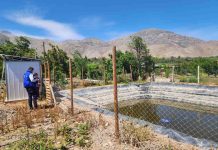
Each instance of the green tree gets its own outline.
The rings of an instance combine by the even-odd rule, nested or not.
[[[0,54],[10,55],[24,57],[32,57],[32,58],[36,56],[36,50],[32,48],[30,48],[30,41],[24,37],[18,37],[17,39],[16,37],[15,43],[13,43],[9,41],[3,42],[5,43],[0,44]],[[0,72],[2,72],[2,68],[3,60],[0,60]]]
[[[6,42],[0,45],[0,52],[1,54],[17,56],[24,57],[35,57],[36,53],[35,49],[31,48],[30,47],[30,41],[24,37],[21,36],[21,37],[16,38],[15,43],[9,42],[11,41],[6,41]]]
[[[87,71],[87,65],[88,61],[87,57],[82,57],[82,55],[77,51],[76,50],[73,54],[73,58],[74,62],[77,72],[80,76],[81,79],[84,79],[85,76]]]
[[[136,51],[136,55],[138,62],[138,68],[139,76],[142,77],[143,77],[143,79],[147,78],[147,74],[149,74],[150,76],[150,74],[153,70],[154,61],[153,60],[150,54],[149,55],[149,50],[141,37],[136,36],[132,36],[134,37],[131,37],[131,42],[129,44],[130,49],[134,51]]]
[[[51,72],[55,71],[54,72],[55,76],[52,75],[54,80],[59,84],[62,85],[66,84],[66,75],[70,74],[69,73],[69,68],[68,61],[69,57],[68,57],[66,52],[65,51],[61,49],[57,46],[50,44],[50,46],[51,48],[44,54],[45,58],[41,56],[41,60],[42,58],[43,62],[47,62],[49,63]]]
[[[102,72],[100,67],[102,66],[98,63],[96,62],[91,62],[87,64],[87,74],[88,78],[95,79],[102,79],[103,72]]]

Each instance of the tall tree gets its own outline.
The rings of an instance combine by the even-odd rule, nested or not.
[[[24,37],[21,36],[21,37],[16,38],[15,43],[9,42],[11,41],[6,41],[6,42],[0,45],[0,53],[2,54],[18,56],[25,57],[34,57],[36,53],[35,49],[31,48],[30,47],[30,41]]]
[[[131,38],[131,42],[129,44],[130,49],[136,52],[136,55],[138,63],[138,68],[139,76],[142,77],[146,78],[148,76],[145,74],[149,73],[150,74],[153,69],[153,67],[152,67],[154,62],[153,61],[151,55],[149,53],[149,48],[148,50],[147,46],[141,37],[137,36],[132,36]]]
[[[76,50],[73,54],[73,58],[75,66],[76,66],[76,70],[78,71],[78,75],[79,74],[81,79],[84,79],[84,77],[87,71],[87,63],[88,61],[87,57],[82,57],[82,55],[77,51]]]
[[[50,46],[51,48],[46,52],[44,54],[45,57],[41,56],[41,59],[45,62],[47,62],[48,61],[50,65],[50,69],[55,71],[55,76],[53,77],[57,83],[58,83],[62,85],[66,82],[66,76],[68,73],[68,59],[69,59],[66,52],[58,47],[58,46],[50,44]]]

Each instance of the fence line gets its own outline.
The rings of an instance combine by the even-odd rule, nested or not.
[[[207,101],[203,107],[197,104],[204,103],[204,95],[211,97],[211,101],[215,102],[218,96],[213,90],[209,91],[212,93],[204,93],[204,88],[193,88],[186,89],[186,87],[174,87],[173,88],[174,84],[164,85],[158,85],[145,86],[141,85],[133,86],[129,85],[123,90],[118,89],[117,83],[116,56],[116,47],[114,46],[112,50],[113,84],[110,90],[108,89],[104,90],[107,92],[100,92],[100,88],[95,91],[91,91],[80,93],[81,95],[84,94],[87,101],[89,100],[96,104],[96,107],[103,109],[107,108],[105,101],[110,101],[110,107],[109,111],[114,111],[114,131],[116,139],[119,143],[122,139],[123,133],[123,127],[119,120],[119,115],[127,117],[131,122],[135,122],[132,120],[137,120],[151,123],[151,124],[163,127],[167,130],[172,130],[176,132],[181,132],[185,134],[194,138],[205,139],[211,140],[217,142],[216,139],[218,131],[218,115],[216,110],[211,108],[211,107]],[[77,91],[76,89],[74,93],[73,87],[72,64],[72,60],[69,58],[70,91],[71,110],[72,116],[74,113],[74,102],[78,105]],[[177,69],[174,65],[170,68],[168,68],[169,74],[173,75],[167,79],[172,80],[172,83],[176,81],[178,75],[180,75],[176,73]],[[196,81],[196,73],[195,76],[195,83],[200,84],[200,66],[197,66],[197,83]],[[132,67],[130,64],[131,80],[133,75],[132,71]],[[86,107],[86,104],[81,103],[82,106]],[[73,93],[76,96],[74,101]],[[45,78],[47,75],[45,69]],[[93,101],[94,98],[97,101]],[[45,64],[45,68],[47,67]]]
[[[113,59],[112,57],[113,61],[113,76],[114,92],[114,112],[115,114],[114,113],[115,117],[115,135],[118,141],[119,141],[119,125],[118,110],[118,104],[117,89],[117,82],[116,67],[116,48],[114,45],[113,50],[113,57],[112,55]]]
[[[69,59],[69,68],[70,82],[70,93],[71,107],[71,113],[73,116],[74,112],[74,105],[73,102],[74,104],[73,99],[73,83],[72,70],[72,63],[70,57]]]

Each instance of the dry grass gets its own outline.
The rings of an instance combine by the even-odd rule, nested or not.
[[[133,123],[127,122],[122,122],[122,130],[121,128],[122,134],[121,132],[122,137],[121,138],[122,142],[127,143],[125,144],[130,144],[136,147],[140,147],[143,146],[143,142],[147,141],[152,139],[154,135],[153,134],[150,129],[146,127],[142,127],[140,126],[136,127]]]
[[[43,146],[47,150],[47,144],[51,144],[50,148],[51,147],[63,148],[70,147],[73,145],[76,145],[80,147],[89,147],[91,144],[91,139],[90,134],[92,128],[97,126],[96,120],[92,116],[85,112],[81,112],[72,116],[63,112],[59,107],[53,107],[41,106],[38,110],[29,111],[29,109],[23,105],[18,106],[13,106],[14,111],[11,116],[5,116],[5,120],[0,122],[0,141],[1,139],[0,146],[3,144],[10,149],[21,149],[22,146],[25,149],[32,148],[31,145],[37,147]],[[46,133],[47,136],[46,139],[40,142],[37,138],[40,133],[37,133],[42,130]],[[21,137],[19,139],[11,140],[10,135]]]
[[[8,136],[11,133],[16,134],[20,136],[22,140],[18,139],[17,141],[13,142],[7,142],[11,145],[10,149],[16,149],[16,146],[28,148],[28,143],[34,146],[40,146],[46,149],[53,148],[74,148],[76,146],[82,149],[111,149],[106,147],[111,144],[111,148],[115,145],[113,142],[110,144],[113,139],[113,135],[114,131],[113,122],[115,120],[107,120],[107,117],[100,113],[97,114],[93,112],[75,110],[76,113],[72,116],[69,114],[64,112],[57,107],[53,107],[41,106],[39,110],[30,111],[24,106],[18,106],[13,108],[15,112],[12,117],[7,116],[7,119],[3,121],[4,125],[0,123],[0,132],[5,133],[4,136],[6,141]],[[130,149],[133,147],[137,149],[144,149],[167,150],[178,150],[182,149],[189,150],[186,148],[181,148],[181,144],[167,138],[167,140],[161,140],[162,135],[160,139],[150,128],[132,124],[133,123],[127,122],[122,122],[121,127],[121,145],[124,145]],[[12,133],[20,129],[25,129],[17,133]],[[95,142],[97,143],[99,141],[103,141],[96,144],[92,144]],[[97,144],[98,148],[92,146]],[[189,149],[196,149],[190,146]],[[39,141],[41,136],[43,140]],[[0,141],[3,136],[0,136]],[[97,134],[93,137],[93,134]],[[106,142],[110,143],[108,144],[104,142]]]
[[[122,123],[121,130],[121,139],[123,143],[132,145],[133,146],[139,149],[146,149],[165,150],[198,150],[198,148],[194,146],[186,144],[182,144],[166,137],[163,138],[163,136],[156,134],[153,130],[148,127],[140,126],[141,125],[136,125],[130,122],[123,121]]]
[[[26,106],[22,105],[17,105],[19,106],[13,106],[12,108],[14,112],[10,116],[6,113],[4,117],[3,115],[4,120],[0,122],[0,131],[3,133],[7,133],[7,132],[15,130],[21,127],[24,127],[31,128],[33,124],[41,123],[45,122],[46,118],[51,118],[51,122],[53,123],[57,121],[59,117],[60,111],[60,109],[56,107],[54,108],[47,107],[49,108],[47,108],[43,106],[40,108],[36,110],[30,111]]]
[[[6,96],[6,88],[5,84],[0,83],[0,92],[1,90],[0,95],[0,104],[2,101],[3,103]]]
[[[218,78],[214,77],[205,77],[201,78],[201,79],[200,83],[204,85],[218,85]]]

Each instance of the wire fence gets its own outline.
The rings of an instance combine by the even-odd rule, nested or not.
[[[206,89],[210,92],[202,92],[206,88],[194,87],[173,86],[169,85],[158,85],[142,85],[141,88],[148,88],[148,92],[144,91],[144,95],[150,95],[151,98],[141,99],[137,98],[132,100],[124,101],[120,100],[119,113],[123,115],[131,120],[136,120],[136,122],[148,123],[152,125],[155,130],[160,130],[161,133],[171,134],[170,137],[178,139],[182,141],[181,137],[186,138],[192,139],[191,144],[200,142],[194,138],[201,140],[205,139],[211,141],[218,142],[218,114],[217,109],[218,107],[216,97],[217,96],[216,92],[210,89]],[[197,94],[202,94],[200,96]],[[203,93],[205,95],[202,97]]]
[[[217,99],[218,95],[218,87],[212,86],[200,85],[204,78],[212,78],[204,75],[201,67],[197,66],[194,75],[188,73],[182,75],[175,66],[170,66],[167,73],[166,69],[159,69],[159,75],[156,71],[155,81],[149,80],[152,82],[129,84],[117,85],[116,80],[114,82],[114,86],[110,85],[107,86],[91,87],[79,89],[73,89],[79,82],[75,82],[70,86],[72,91],[61,91],[67,98],[71,100],[71,108],[75,107],[76,107],[82,110],[92,110],[114,117],[114,122],[115,126],[114,131],[116,138],[126,143],[130,143],[135,146],[145,146],[149,140],[153,137],[154,132],[169,136],[169,137],[178,141],[194,145],[206,147],[217,147],[218,139],[218,103]],[[83,80],[82,85],[87,84],[88,81]],[[196,83],[194,84],[179,84],[181,83]],[[114,80],[116,77],[116,72],[114,72]],[[73,81],[71,75],[69,81]],[[135,127],[134,123],[140,126]],[[215,81],[216,77],[212,77]],[[70,110],[73,112],[74,108]]]
[[[130,84],[117,86],[116,80],[114,80],[114,86],[109,86],[89,88],[76,90],[72,93],[76,96],[73,102],[85,108],[89,107],[96,111],[114,116],[115,131],[116,138],[120,139],[123,142],[130,143],[136,146],[143,145],[143,142],[151,138],[152,137],[152,133],[151,129],[159,133],[164,134],[178,141],[205,147],[218,147],[218,103],[217,99],[218,95],[218,87],[203,86],[199,85],[179,84],[153,82],[142,84]],[[175,68],[172,66],[171,82],[177,79]],[[200,67],[197,67],[197,82],[200,82]],[[133,123],[143,126],[147,126],[150,128],[135,128]],[[116,71],[114,66],[114,79],[116,79]],[[119,119],[117,118],[119,113]]]
[[[199,146],[210,147],[218,147],[218,87],[198,85],[207,77],[202,73],[201,67],[196,66],[196,74],[188,75],[190,74],[181,75],[175,65],[168,67],[168,70],[159,68],[156,73],[157,76],[155,80],[149,80],[152,82],[144,83],[137,83],[117,85],[116,76],[116,61],[114,58],[114,68],[113,66],[114,74],[114,86],[110,85],[106,86],[92,87],[74,89],[75,86],[80,86],[81,82],[73,80],[72,75],[71,59],[69,62],[69,70],[70,74],[68,90],[63,90],[55,93],[58,103],[67,98],[66,103],[62,103],[63,109],[66,105],[70,106],[69,112],[73,115],[76,111],[93,110],[102,114],[108,115],[112,117],[115,125],[114,130],[110,132],[115,134],[117,139],[122,142],[131,144],[136,147],[149,145],[148,141],[152,139],[155,132],[166,135],[175,140]],[[85,86],[95,81],[87,81],[83,80],[82,83]],[[184,84],[173,84],[181,82],[186,83],[199,83],[194,85]],[[58,114],[59,110],[54,110],[55,117]],[[40,111],[38,115],[47,114]],[[116,49],[114,48],[113,55],[116,55]],[[48,85],[47,92],[52,89]],[[131,76],[126,75],[125,77],[130,78]],[[44,71],[46,74],[51,71]],[[24,115],[24,120],[29,121],[25,117]],[[57,96],[58,93],[60,97]]]
[[[153,80],[153,81],[160,82],[165,82],[184,83],[198,84],[209,85],[218,85],[218,79],[216,73],[212,74],[208,73],[206,73],[205,68],[204,66],[197,65],[192,68],[191,70],[185,66],[179,66],[175,64],[174,64],[163,66],[159,64],[155,64],[157,65],[155,71],[155,77]],[[213,70],[213,72],[217,72],[217,70]],[[153,76],[149,77],[152,78],[152,77]]]

